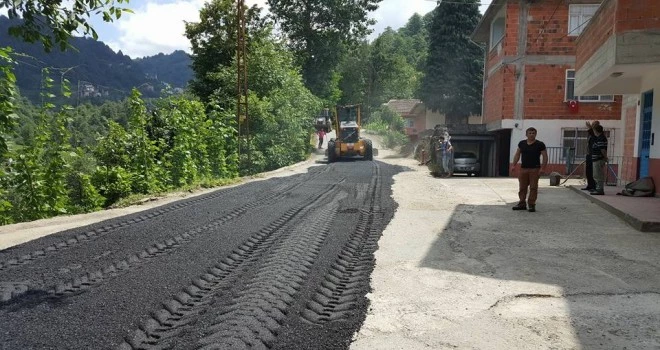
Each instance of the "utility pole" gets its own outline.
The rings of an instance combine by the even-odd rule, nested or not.
[[[240,165],[241,145],[241,139],[245,137],[245,141],[248,164],[250,164],[250,134],[249,125],[248,102],[248,89],[247,66],[245,28],[246,28],[245,17],[245,5],[244,0],[237,0],[237,61],[237,110],[238,132],[238,145],[239,163]]]

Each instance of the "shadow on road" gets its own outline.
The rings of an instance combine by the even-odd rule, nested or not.
[[[492,317],[495,323],[516,324],[518,332],[521,325],[527,328],[529,344],[551,344],[562,349],[571,331],[582,349],[660,349],[660,281],[660,257],[657,253],[660,248],[660,235],[640,233],[629,228],[626,224],[601,210],[587,206],[581,200],[574,203],[559,203],[547,205],[535,213],[511,211],[512,202],[507,205],[460,205],[456,207],[446,227],[433,244],[422,261],[420,266],[456,273],[458,281],[452,281],[452,287],[459,291],[461,282],[474,290],[474,295],[457,297],[470,301],[483,294],[494,298],[487,317]],[[468,285],[475,280],[460,274],[482,277],[480,287]],[[491,286],[492,290],[483,290],[484,285]]]

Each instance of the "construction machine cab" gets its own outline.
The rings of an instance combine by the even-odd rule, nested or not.
[[[332,120],[329,108],[325,108],[316,116],[315,121],[315,128],[317,132],[320,130],[324,130],[326,133],[332,131]]]
[[[360,105],[354,105],[336,106],[335,113],[334,124],[337,136],[336,139],[331,139],[328,143],[328,161],[333,162],[341,158],[350,157],[359,157],[366,160],[372,160],[374,153],[371,141],[360,136],[361,118],[361,113]]]

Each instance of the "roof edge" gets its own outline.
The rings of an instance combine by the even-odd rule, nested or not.
[[[489,6],[474,30],[471,36],[472,40],[476,42],[488,42],[490,37],[490,24],[503,5],[506,4],[507,0],[493,0]]]

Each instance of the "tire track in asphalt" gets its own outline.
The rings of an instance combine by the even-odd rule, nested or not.
[[[75,277],[71,279],[56,283],[52,287],[44,289],[44,281],[36,281],[29,283],[7,282],[4,289],[0,283],[0,307],[10,303],[20,302],[20,296],[34,295],[36,297],[30,299],[29,303],[37,303],[50,298],[76,294],[98,285],[107,280],[124,274],[157,257],[169,254],[203,234],[214,231],[226,223],[243,215],[252,209],[271,201],[276,201],[280,198],[288,195],[288,192],[275,193],[251,202],[233,210],[228,214],[205,225],[181,234],[167,238],[123,259],[115,261],[104,268]],[[315,200],[313,195],[306,203],[303,207]],[[303,183],[296,183],[291,189],[299,187]]]
[[[138,223],[145,222],[177,210],[189,207],[198,204],[204,204],[209,200],[238,191],[241,186],[236,186],[231,188],[217,191],[209,195],[201,196],[189,200],[184,202],[179,202],[173,205],[151,211],[138,217],[112,224],[107,225],[78,234],[74,237],[54,243],[42,249],[36,250],[29,253],[0,262],[0,271],[6,270],[10,268],[28,264],[36,260],[51,256],[63,250],[68,249],[107,235],[119,229],[125,228]],[[290,184],[283,184],[271,190],[271,194],[267,195],[248,204],[253,206],[257,203],[265,201],[274,200],[287,193],[301,186],[305,183],[313,180],[328,169],[324,169],[321,171],[305,174],[306,179]],[[0,301],[2,301],[2,294],[0,294]],[[233,211],[227,215],[233,215]]]
[[[376,203],[380,203],[382,187],[380,166],[374,161],[374,172],[363,204],[366,209],[359,209],[359,217],[357,227],[324,277],[316,292],[301,315],[302,319],[313,324],[319,325],[329,322],[347,318],[358,302],[369,290],[369,277],[374,267],[374,253],[377,249],[377,244],[383,230],[384,212]]]
[[[191,339],[198,342],[199,347],[240,349],[248,346],[252,348],[267,347],[275,337],[280,324],[286,314],[286,309],[310,268],[328,233],[330,225],[337,212],[337,199],[317,210],[318,205],[328,198],[336,196],[337,186],[333,185],[330,189],[323,191],[309,204],[288,211],[277,225],[272,225],[252,235],[244,244],[198,279],[171,300],[164,303],[162,309],[157,311],[120,345],[118,349],[151,349],[171,347],[188,327],[204,314],[206,318],[218,313],[202,339]],[[221,308],[210,307],[233,287],[237,279],[263,259],[256,271],[231,303]],[[292,225],[297,218],[301,218],[303,224]]]

